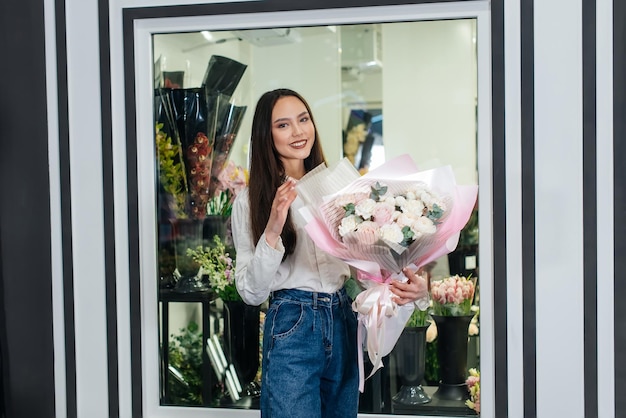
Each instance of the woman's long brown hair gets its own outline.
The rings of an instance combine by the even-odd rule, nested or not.
[[[251,151],[249,185],[250,218],[254,243],[258,242],[266,227],[270,214],[272,204],[277,188],[282,184],[285,174],[285,170],[274,144],[272,133],[272,111],[278,99],[287,96],[293,96],[299,99],[305,106],[315,127],[315,139],[310,155],[304,160],[305,172],[309,171],[325,161],[317,130],[310,107],[304,98],[295,91],[288,89],[277,89],[263,94],[257,103],[253,119],[251,133]],[[282,232],[281,236],[285,250],[285,257],[293,253],[296,245],[296,234],[291,214],[289,214]]]

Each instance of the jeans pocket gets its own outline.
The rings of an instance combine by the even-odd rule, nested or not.
[[[303,322],[304,318],[304,313],[303,306],[299,303],[287,301],[284,301],[270,307],[271,316],[273,321],[271,332],[272,337],[278,339],[287,337],[295,332]]]

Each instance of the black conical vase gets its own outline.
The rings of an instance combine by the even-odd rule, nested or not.
[[[395,405],[418,405],[428,403],[432,400],[424,391],[421,385],[424,378],[425,368],[426,332],[429,326],[423,326],[419,327],[405,327],[392,352],[396,367],[396,372],[400,385],[400,390],[393,396],[392,400]]]
[[[474,315],[456,316],[447,316],[431,315],[436,324],[438,337],[437,350],[439,364],[440,380],[438,389],[433,396],[441,399],[462,401],[468,399],[469,395],[465,381],[468,375],[467,366],[468,338],[469,340],[468,327]]]
[[[237,372],[238,377],[245,391],[247,386],[252,383],[258,371],[259,365],[259,353],[260,335],[259,331],[260,315],[260,306],[251,306],[242,301],[224,301],[224,333],[225,353]]]

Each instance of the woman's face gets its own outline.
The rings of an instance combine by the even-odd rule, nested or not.
[[[293,165],[296,159],[299,163],[309,156],[315,140],[315,128],[310,115],[304,103],[296,97],[292,96],[284,96],[277,100],[272,111],[272,124],[271,131],[275,147],[286,168]]]

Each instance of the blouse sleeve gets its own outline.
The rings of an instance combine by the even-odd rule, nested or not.
[[[232,227],[233,241],[236,249],[235,282],[238,291],[242,298],[247,304],[257,306],[264,302],[268,298],[272,288],[272,284],[276,277],[285,251],[280,238],[276,248],[271,247],[267,242],[263,233],[256,246],[253,242],[250,223],[248,194],[247,189],[238,194],[233,204],[232,215]]]

